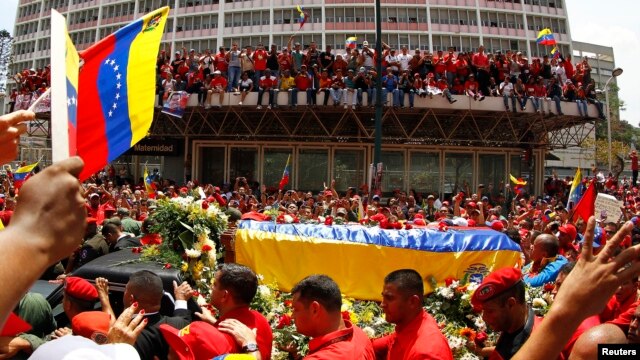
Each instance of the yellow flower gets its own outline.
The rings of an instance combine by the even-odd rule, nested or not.
[[[353,325],[358,324],[360,321],[360,319],[356,313],[352,312],[350,312],[350,320]]]
[[[186,262],[182,262],[181,271],[182,273],[187,272],[188,268],[189,268],[189,264]]]
[[[374,314],[372,311],[366,311],[361,315],[361,319],[364,323],[368,323],[372,321],[375,315]]]

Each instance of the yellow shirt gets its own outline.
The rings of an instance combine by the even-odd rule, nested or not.
[[[282,76],[280,80],[280,88],[278,88],[282,91],[287,91],[295,87],[295,81],[293,77],[289,76],[290,77],[286,77]]]

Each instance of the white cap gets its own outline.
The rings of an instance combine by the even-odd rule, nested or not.
[[[217,70],[216,70],[212,73],[215,74],[221,74],[221,71]]]
[[[108,360],[115,359],[138,360],[141,358],[135,348],[127,344],[111,344],[99,345],[89,339],[80,336],[69,335],[46,343],[40,346],[32,355],[29,359],[40,360],[84,360],[88,359],[97,360]]]
[[[368,46],[369,45],[368,41],[363,41],[362,45],[364,46]]]

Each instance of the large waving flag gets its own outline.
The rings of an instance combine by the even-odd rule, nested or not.
[[[588,187],[586,191],[582,197],[574,208],[572,218],[571,216],[572,221],[576,221],[578,218],[582,218],[585,222],[588,221],[589,217],[595,215],[595,202],[597,195],[595,183],[595,178]]]
[[[79,56],[69,36],[64,17],[54,9],[52,9],[51,22],[51,68],[51,84],[52,88],[51,101],[52,161],[56,162],[77,153],[76,139],[77,129],[77,111],[78,89]]]
[[[297,5],[296,8],[299,13],[299,19],[300,29],[302,28],[306,21],[309,16],[307,12],[303,10],[303,8],[299,5]]]
[[[282,178],[279,184],[279,190],[283,190],[286,185],[287,185],[289,181],[290,171],[291,170],[290,163],[290,159],[291,155],[289,155],[284,169]]]
[[[14,187],[17,189],[20,189],[24,182],[31,176],[32,172],[39,162],[36,162],[36,163],[18,168],[13,174]]]
[[[580,168],[578,168],[574,177],[569,194],[568,199],[567,205],[567,209],[570,209],[577,205],[581,197],[583,189],[582,181],[582,177]]]
[[[169,10],[167,6],[144,16],[98,42],[80,54],[85,63],[79,76],[77,146],[78,153],[86,163],[79,179],[84,180],[126,151],[147,135],[153,119],[155,90],[155,69],[158,50]]]
[[[554,37],[553,34],[550,29],[546,28],[539,32],[537,38],[537,42],[538,44],[547,46],[556,45],[556,42]]]

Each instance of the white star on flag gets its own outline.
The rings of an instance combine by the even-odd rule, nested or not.
[[[108,113],[108,116],[111,117],[112,117],[112,113],[111,109]]]
[[[116,76],[117,80],[120,80],[121,76],[121,75],[119,72]]]
[[[119,65],[117,65],[114,67],[114,71],[117,71],[119,69]]]
[[[112,107],[114,108],[112,109],[116,109],[117,108],[117,104],[115,102]]]
[[[117,101],[120,97],[119,93],[116,93],[115,98]]]
[[[105,64],[109,64],[111,60],[108,58],[107,58],[105,62]]]
[[[116,85],[117,88],[120,89],[121,85],[119,81]]]

